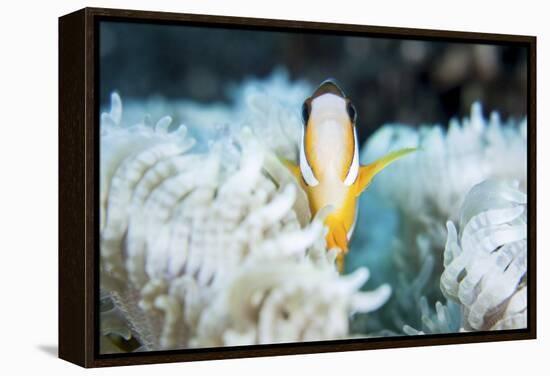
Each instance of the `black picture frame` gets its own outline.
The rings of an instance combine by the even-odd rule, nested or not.
[[[86,8],[59,18],[59,357],[84,367],[95,367],[280,355],[454,344],[497,341],[536,339],[536,106],[536,37],[526,36],[342,24],[171,13],[112,9]],[[528,51],[528,79],[527,102],[528,139],[528,329],[491,332],[481,332],[347,340],[164,351],[106,355],[101,355],[98,350],[99,254],[99,217],[98,212],[99,184],[99,142],[98,23],[103,20],[115,21],[245,28],[251,32],[261,29],[278,30],[304,30],[343,35],[354,35],[398,38],[505,44],[524,46]]]

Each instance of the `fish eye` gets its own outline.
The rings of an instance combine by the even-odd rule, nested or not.
[[[304,124],[307,124],[310,115],[309,111],[309,107],[308,107],[307,103],[304,102],[302,106],[302,120]]]
[[[355,123],[357,115],[356,110],[354,106],[351,102],[348,102],[346,107],[348,115],[352,122]]]

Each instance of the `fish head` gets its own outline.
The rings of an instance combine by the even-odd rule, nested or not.
[[[339,179],[341,183],[348,186],[354,183],[357,178],[359,167],[357,137],[355,128],[357,115],[354,105],[334,80],[329,79],[324,81],[304,102],[302,108],[302,118],[303,122],[302,137],[300,148],[300,169],[305,183],[309,186],[317,186],[320,180],[329,179]]]

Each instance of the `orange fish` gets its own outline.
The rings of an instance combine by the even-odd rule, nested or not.
[[[298,165],[285,161],[287,166],[299,182],[308,196],[310,209],[313,216],[323,208],[330,205],[333,209],[324,220],[329,230],[325,240],[329,249],[336,247],[340,249],[336,260],[339,271],[342,272],[344,267],[344,257],[348,250],[348,243],[354,230],[357,217],[358,198],[376,174],[393,162],[405,155],[416,150],[415,148],[407,148],[392,152],[366,166],[359,166],[358,142],[356,128],[356,111],[352,103],[332,80],[325,80],[315,91],[312,96],[306,99],[302,107],[303,122],[299,161]]]

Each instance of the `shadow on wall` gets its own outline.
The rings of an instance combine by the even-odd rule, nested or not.
[[[37,348],[44,353],[50,356],[57,358],[58,356],[58,346],[56,345],[38,345]]]

